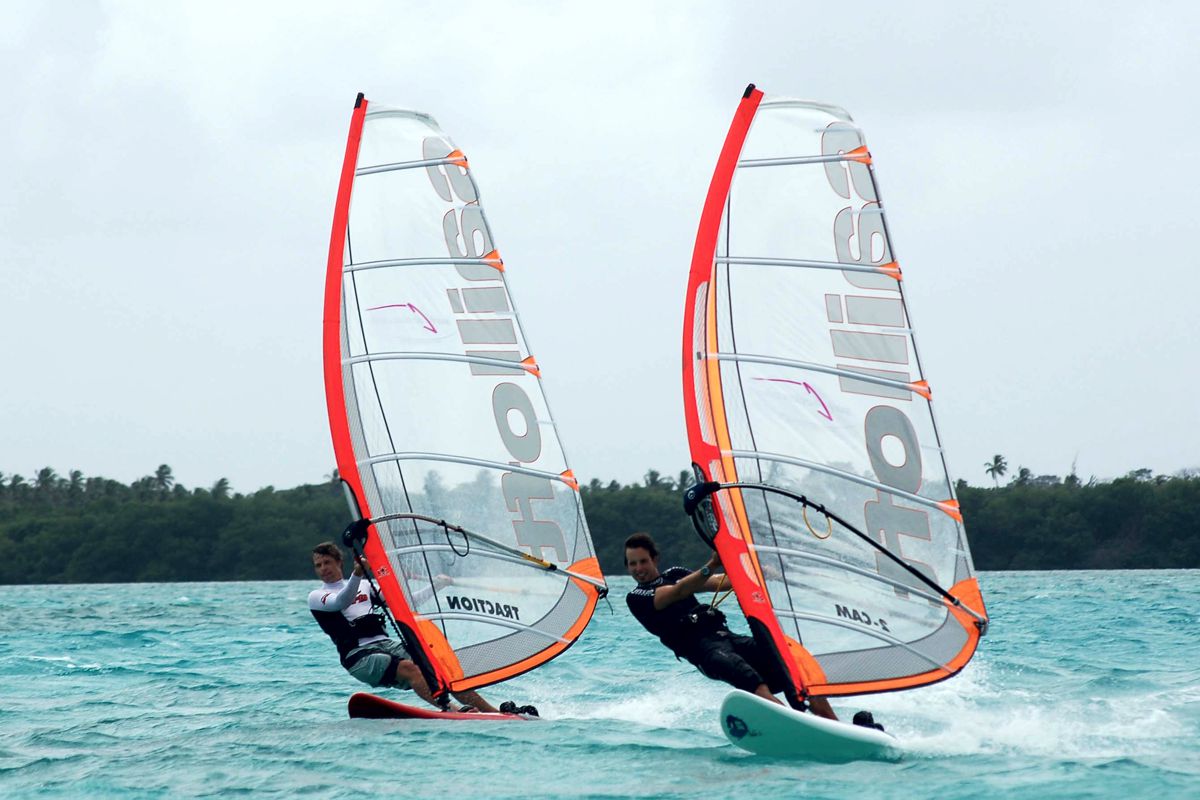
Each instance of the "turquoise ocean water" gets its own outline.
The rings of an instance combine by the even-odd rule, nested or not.
[[[554,662],[507,684],[483,690],[488,698],[536,702],[546,719],[530,723],[351,721],[345,715],[345,700],[361,687],[338,667],[335,652],[306,612],[307,582],[0,587],[0,794],[3,798],[248,796],[253,797],[346,797],[361,792],[383,797],[708,797],[1143,798],[1200,797],[1200,571],[984,573],[980,579],[994,623],[977,656],[960,676],[923,690],[835,701],[839,712],[868,708],[911,748],[903,762],[833,766],[762,759],[732,748],[718,729],[716,709],[726,689],[676,661],[632,620],[623,604],[629,578],[612,578],[612,613],[604,603],[581,641]]]

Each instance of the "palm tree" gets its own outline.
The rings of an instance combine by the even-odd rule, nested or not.
[[[162,464],[156,470],[154,476],[154,482],[156,490],[164,494],[168,492],[175,483],[171,468],[167,464]]]
[[[1004,475],[1007,471],[1007,464],[1005,458],[999,454],[995,454],[991,462],[984,462],[985,470],[992,478],[998,488],[998,478]]]
[[[9,493],[13,500],[20,502],[25,498],[29,490],[29,486],[22,475],[15,474],[10,477],[9,484]]]
[[[80,501],[83,495],[84,487],[82,472],[78,470],[70,470],[69,477],[66,488],[66,493],[69,505],[77,505]]]
[[[53,489],[57,483],[58,477],[54,470],[49,467],[44,467],[37,472],[35,479],[35,488],[40,492],[48,491]]]
[[[1031,470],[1023,466],[1019,468],[1018,473],[1014,479],[1013,483],[1019,486],[1028,485],[1032,478]]]
[[[60,478],[51,467],[44,467],[38,471],[34,481],[34,495],[39,502],[46,505],[54,504],[56,492]]]
[[[214,498],[221,499],[226,499],[229,497],[230,487],[230,481],[226,478],[223,477],[215,482],[211,489],[211,493]]]
[[[136,499],[141,500],[147,500],[157,494],[158,489],[153,476],[143,476],[129,485]]]

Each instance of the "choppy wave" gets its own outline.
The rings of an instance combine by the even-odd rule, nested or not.
[[[726,690],[675,659],[631,619],[619,601],[601,610],[581,641],[556,662],[484,693],[491,698],[536,702],[545,717],[541,722],[497,725],[348,720],[344,701],[360,687],[339,668],[332,648],[308,616],[304,583],[69,586],[47,591],[0,586],[0,683],[4,702],[0,706],[0,796],[13,797],[345,796],[353,792],[416,797],[900,797],[1185,797],[1200,783],[1200,571],[984,573],[982,581],[993,623],[975,661],[951,680],[917,691],[839,700],[834,706],[846,712],[869,707],[909,748],[903,762],[843,767],[757,759],[726,744],[714,712]],[[614,597],[629,587],[623,578],[613,580]]]

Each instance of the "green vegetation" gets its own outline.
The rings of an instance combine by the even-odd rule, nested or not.
[[[335,539],[349,520],[340,487],[335,481],[277,491],[271,486],[247,495],[233,493],[225,478],[208,488],[187,489],[174,481],[170,467],[166,465],[129,485],[72,471],[65,478],[44,467],[30,482],[20,475],[0,474],[0,545],[7,556],[0,564],[0,584],[279,579],[310,578],[308,551],[318,540]],[[1200,568],[1200,474],[1193,470],[1170,477],[1139,469],[1108,483],[1034,474],[1022,466],[1009,484],[986,489],[957,484],[977,568],[984,570],[1037,569]],[[633,531],[648,531],[659,541],[665,563],[698,566],[708,555],[681,508],[680,489],[691,480],[686,471],[671,479],[651,470],[639,484],[593,481],[580,489],[602,566],[606,574],[623,573],[622,542]],[[993,480],[1005,473],[989,468]],[[1005,464],[1000,455],[988,467]]]
[[[231,494],[228,480],[220,479],[209,489],[188,490],[175,482],[169,466],[163,465],[153,474],[128,485],[104,478],[85,478],[76,470],[63,479],[48,468],[41,470],[31,485],[21,475],[0,475],[0,544],[7,557],[0,562],[0,584],[278,579],[294,579],[308,576],[308,552],[314,543],[334,536],[348,522],[344,499],[337,484],[308,485],[277,493],[271,486],[248,495]]]
[[[976,566],[983,570],[1200,568],[1200,474],[1190,469],[1176,476],[1154,475],[1147,469],[1139,469],[1110,482],[1090,481],[1084,485],[1073,472],[1063,479],[1053,475],[1034,476],[1023,466],[1011,483],[1001,488],[981,489],[958,483],[957,489]]]
[[[702,566],[712,552],[696,533],[690,519],[683,512],[681,491],[692,483],[691,471],[680,472],[676,479],[670,479],[651,469],[645,476],[642,483],[622,486],[615,480],[603,486],[599,480],[593,480],[581,491],[588,522],[604,574],[621,574],[625,572],[623,543],[631,533],[648,532],[659,545],[663,567],[675,565]]]

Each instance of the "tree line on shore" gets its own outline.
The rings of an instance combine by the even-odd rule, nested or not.
[[[276,580],[311,578],[309,551],[316,542],[336,538],[350,520],[338,480],[280,490],[268,487],[247,494],[235,493],[225,478],[206,488],[187,489],[176,482],[168,465],[162,465],[153,473],[129,484],[72,471],[64,478],[47,466],[31,480],[0,472],[0,545],[8,556],[0,562],[0,584],[167,581]],[[1083,482],[1076,476],[1035,475],[1022,467],[1007,485],[998,484],[1008,467],[994,460],[985,466],[996,485],[976,488],[960,480],[956,486],[978,570],[1200,568],[1200,473],[1192,469],[1170,477],[1138,469],[1116,480]],[[688,471],[671,478],[651,469],[638,484],[592,481],[580,489],[597,552],[606,575],[624,573],[622,543],[631,532],[648,531],[659,542],[665,564],[699,566],[710,553],[682,511],[681,492],[691,481]]]

